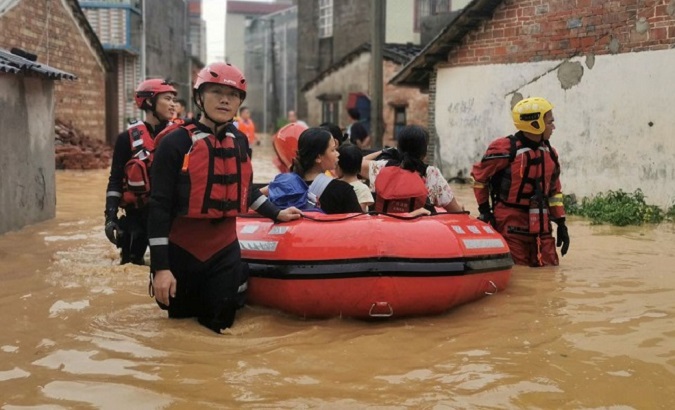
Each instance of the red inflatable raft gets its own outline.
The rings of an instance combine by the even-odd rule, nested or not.
[[[504,290],[509,280],[513,263],[506,242],[492,227],[465,214],[441,214],[408,219],[386,215],[353,214],[343,215],[327,215],[308,213],[304,219],[280,224],[250,214],[237,218],[237,230],[243,258],[250,266],[248,303],[274,308],[303,317],[321,318],[334,317],[372,318],[438,314],[458,305]]]

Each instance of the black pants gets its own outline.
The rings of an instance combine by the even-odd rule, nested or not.
[[[244,305],[248,274],[247,264],[242,263],[239,243],[235,240],[232,244],[227,246],[205,262],[200,261],[183,249],[173,244],[169,244],[169,255],[170,269],[177,281],[176,297],[170,299],[169,307],[159,304],[162,308],[168,310],[169,318],[178,318],[197,317],[200,324],[218,333],[223,329],[231,327],[234,321],[236,310]]]
[[[147,228],[148,212],[147,207],[139,209],[131,208],[125,208],[125,215],[120,218],[119,222],[119,226],[123,233],[120,241],[118,245],[120,249],[120,264],[132,263],[138,265],[144,265],[144,256],[148,246]]]

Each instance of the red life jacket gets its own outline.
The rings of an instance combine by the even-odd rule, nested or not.
[[[150,192],[150,186],[149,171],[152,161],[155,144],[152,136],[145,124],[141,121],[137,121],[129,126],[128,131],[132,155],[130,160],[124,165],[124,184],[122,198],[122,205],[140,208],[146,205],[148,201]]]
[[[404,169],[398,166],[387,166],[381,170],[377,176],[375,183],[376,196],[375,207],[375,212],[386,213],[406,213],[422,207],[425,205],[429,193],[424,180],[417,172]]]
[[[525,146],[514,136],[508,136],[510,146],[509,153],[510,166],[496,174],[491,180],[491,190],[495,200],[503,203],[508,206],[523,209],[531,209],[531,199],[543,201],[542,208],[548,208],[546,201],[550,189],[555,186],[560,174],[560,168],[555,151],[547,144],[543,144],[534,149]]]
[[[155,136],[154,141],[155,148],[157,148],[162,138],[170,133],[175,130],[185,125],[187,123],[183,120],[177,118],[170,121],[164,129]]]
[[[191,218],[199,218],[218,219],[226,217],[232,217],[248,211],[249,186],[252,178],[252,166],[246,142],[246,137],[232,126],[228,124],[224,139],[220,140],[213,135],[201,131],[193,124],[184,127],[189,133],[193,143],[189,151],[184,157],[183,166],[179,177],[178,200],[178,214]]]

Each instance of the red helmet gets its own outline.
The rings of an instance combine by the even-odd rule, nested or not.
[[[229,86],[238,90],[242,93],[242,99],[244,99],[246,95],[247,85],[246,79],[240,70],[231,64],[222,62],[217,62],[209,65],[200,70],[198,74],[193,88],[195,92],[199,90],[202,85],[208,83],[220,84]]]
[[[150,79],[144,81],[139,84],[135,92],[135,100],[138,107],[143,109],[143,102],[147,99],[152,98],[161,93],[170,92],[177,96],[177,91],[169,80],[161,79]]]
[[[307,127],[299,123],[289,123],[281,128],[273,137],[273,146],[280,162],[286,168],[277,165],[281,172],[286,172],[289,170],[296,155],[298,147],[298,141],[301,133],[307,129]]]

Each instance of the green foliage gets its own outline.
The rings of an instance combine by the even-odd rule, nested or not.
[[[672,204],[669,209],[665,212],[665,219],[671,222],[675,222],[675,204]]]
[[[627,193],[620,190],[600,193],[591,198],[583,198],[580,205],[573,196],[565,196],[564,201],[567,214],[578,215],[590,218],[593,224],[600,224],[607,223],[618,226],[635,225],[640,225],[644,223],[659,223],[665,220],[675,221],[675,204],[665,211],[655,205],[650,205],[645,202],[645,197],[642,190],[638,189],[632,193]]]

